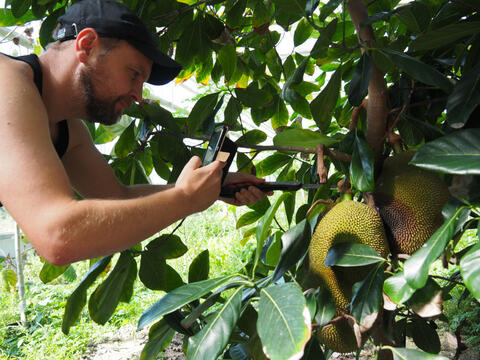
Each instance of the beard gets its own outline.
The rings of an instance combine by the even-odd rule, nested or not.
[[[99,81],[94,74],[94,69],[90,66],[80,71],[80,80],[82,87],[82,94],[85,107],[87,121],[93,123],[99,123],[105,125],[112,125],[116,123],[123,112],[115,110],[117,104],[122,101],[123,101],[130,105],[131,100],[128,96],[108,97],[103,97],[99,96],[94,84],[95,80]]]

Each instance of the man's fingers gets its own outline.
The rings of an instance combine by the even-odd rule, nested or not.
[[[184,167],[184,169],[189,169],[193,171],[194,170],[202,166],[202,162],[199,156],[193,156],[187,163]]]

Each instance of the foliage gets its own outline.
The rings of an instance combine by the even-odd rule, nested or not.
[[[191,154],[203,154],[203,148],[184,145],[183,137],[208,138],[215,124],[228,124],[232,135],[243,133],[237,142],[252,151],[237,154],[237,167],[243,171],[276,175],[278,181],[297,180],[307,183],[318,182],[331,169],[324,186],[315,191],[309,190],[301,203],[287,192],[272,201],[264,200],[239,219],[238,227],[246,227],[245,238],[253,237],[257,248],[238,271],[216,278],[191,278],[187,283],[165,260],[179,257],[186,249],[177,233],[164,233],[146,245],[127,250],[116,260],[105,258],[99,264],[111,270],[89,297],[76,302],[70,297],[63,330],[66,334],[87,302],[92,319],[103,324],[111,317],[119,303],[132,301],[132,286],[139,272],[145,286],[169,291],[140,317],[140,327],[156,323],[144,357],[149,358],[167,342],[170,328],[189,336],[187,356],[203,351],[212,359],[224,353],[245,355],[237,358],[301,358],[306,345],[320,359],[324,353],[313,334],[320,326],[316,316],[323,304],[312,307],[301,286],[305,273],[305,260],[310,235],[326,206],[320,203],[341,198],[341,190],[333,187],[344,178],[358,200],[368,202],[384,157],[403,147],[419,150],[411,163],[445,174],[444,178],[452,187],[452,199],[444,209],[444,223],[425,245],[405,262],[394,256],[381,262],[355,291],[354,300],[347,312],[355,329],[371,314],[382,313],[396,324],[380,333],[415,325],[423,337],[413,337],[420,350],[404,349],[405,330],[390,340],[394,347],[385,347],[397,359],[413,356],[418,359],[441,358],[427,353],[437,351],[434,321],[441,315],[441,302],[458,283],[480,300],[478,230],[474,244],[463,252],[452,251],[465,229],[479,228],[479,160],[480,129],[476,129],[480,112],[480,46],[478,1],[438,1],[418,0],[403,5],[394,0],[384,0],[364,3],[360,0],[318,2],[314,0],[154,1],[124,0],[125,4],[139,13],[146,22],[157,30],[160,48],[173,55],[184,67],[176,81],[195,77],[198,83],[212,83],[216,91],[199,98],[188,117],[175,117],[154,100],[131,108],[127,113],[131,120],[115,126],[115,132],[105,126],[89,127],[95,142],[102,142],[106,133],[118,136],[113,155],[108,158],[119,179],[127,184],[146,183],[153,171],[172,184]],[[41,45],[46,46],[56,19],[70,2],[9,0],[9,9],[0,13],[0,25],[22,22],[45,17],[40,34]],[[446,284],[440,284],[431,276],[431,265],[442,255],[446,266],[458,269]],[[282,59],[277,48],[282,34],[293,35],[294,48]],[[93,268],[75,292],[84,294],[101,273]],[[207,256],[192,261],[196,273],[209,274]],[[383,289],[396,306],[378,301],[378,291],[368,292],[367,288]],[[265,126],[275,129],[274,146],[266,147]],[[271,227],[283,210],[288,224],[277,231]],[[242,117],[250,116],[257,128],[244,130]],[[226,104],[222,115],[212,116],[221,98]],[[272,154],[261,161],[255,159],[258,152],[274,149]],[[341,265],[349,264],[348,253],[335,256]],[[281,354],[274,351],[278,343],[289,344]],[[105,296],[115,288],[115,297]],[[383,264],[392,270],[384,274]],[[132,266],[140,258],[140,268]]]

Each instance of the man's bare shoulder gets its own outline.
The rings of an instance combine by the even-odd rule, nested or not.
[[[6,77],[11,78],[16,78],[19,80],[23,81],[30,80],[33,84],[33,71],[29,65],[23,61],[16,60],[9,57],[3,54],[0,54],[0,69],[1,79],[6,79]],[[2,83],[6,83],[4,80]]]

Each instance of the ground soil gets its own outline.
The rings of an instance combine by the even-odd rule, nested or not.
[[[148,330],[136,331],[135,326],[131,325],[126,325],[121,330],[116,333],[108,334],[101,339],[97,339],[90,344],[86,353],[79,359],[84,360],[138,360],[143,347],[148,339]],[[183,338],[178,334],[176,334],[171,344],[165,351],[163,355],[163,359],[174,360],[185,360],[185,356],[182,350]],[[457,346],[456,337],[445,331],[441,336],[442,349],[440,354],[450,359],[454,358],[455,353]],[[472,349],[465,349],[458,360],[480,360],[480,354]],[[362,353],[360,359],[367,360],[375,358],[372,349],[367,346]],[[343,360],[351,360],[355,359],[355,355],[343,354],[334,354],[330,359]],[[413,343],[407,343],[407,347],[414,347]]]

